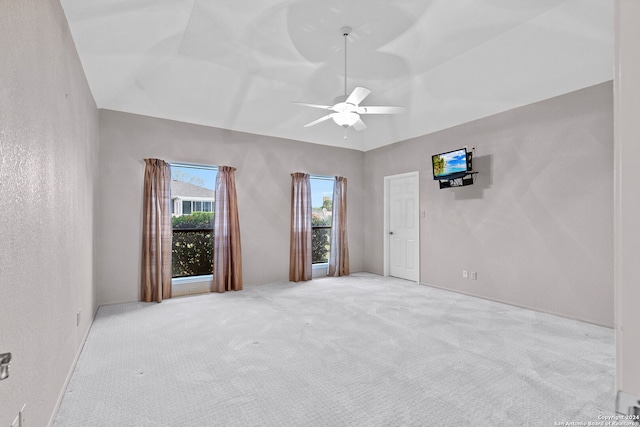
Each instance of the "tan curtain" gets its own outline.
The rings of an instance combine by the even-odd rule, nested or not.
[[[347,228],[347,178],[336,176],[334,185],[332,223],[330,243],[329,276],[340,276],[349,275],[349,258]]]
[[[291,223],[290,246],[290,257],[289,280],[296,282],[310,280],[312,277],[312,258],[311,243],[312,237],[311,214],[311,199],[310,178],[309,174],[301,173],[291,173],[292,178],[291,197]]]
[[[142,251],[141,300],[147,302],[160,302],[164,299],[171,298],[171,253],[172,231],[170,203],[170,182],[171,178],[170,165],[162,160],[156,159],[144,159],[146,163],[144,181]]]
[[[235,179],[235,167],[223,166],[218,169],[216,184],[214,218],[214,237],[213,292],[237,291],[242,290],[243,285],[242,272],[241,247]]]

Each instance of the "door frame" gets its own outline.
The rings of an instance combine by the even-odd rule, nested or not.
[[[389,232],[389,225],[390,217],[389,213],[390,205],[390,197],[389,184],[392,179],[413,177],[415,181],[415,187],[417,190],[417,202],[415,208],[415,218],[417,218],[417,246],[415,253],[415,258],[414,262],[417,267],[418,278],[416,283],[420,284],[420,218],[420,202],[419,171],[415,171],[400,174],[385,176],[384,179],[384,203],[383,250],[383,276],[389,276],[390,268]]]

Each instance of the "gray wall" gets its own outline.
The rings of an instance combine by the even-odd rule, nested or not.
[[[637,45],[640,38],[640,2],[633,0],[616,0],[616,28],[615,133],[615,228],[614,232],[615,246],[616,322],[616,383],[618,391],[635,397],[636,402],[640,397],[640,311],[637,306],[640,299],[640,287],[638,283],[640,244],[640,200],[638,186],[638,160],[640,156],[640,50]],[[625,399],[620,400],[621,407]],[[640,403],[634,403],[637,407]]]
[[[365,153],[365,271],[383,273],[383,176],[418,170],[420,174],[420,208],[426,215],[421,220],[421,283],[613,327],[613,186],[613,142],[612,83],[608,82],[439,132],[388,146]],[[474,169],[479,172],[474,186],[441,190],[432,178],[431,155],[465,146],[475,147]],[[478,281],[462,278],[462,269],[478,272]]]
[[[0,382],[0,426],[9,426],[25,402],[28,426],[44,426],[48,424],[95,313],[93,266],[94,216],[94,188],[97,181],[97,141],[98,113],[76,52],[65,17],[58,1],[22,0],[1,2],[0,11],[0,180],[0,198],[3,210],[0,220],[0,353],[13,352],[10,378]],[[81,310],[80,326],[76,326],[76,312]]]
[[[233,166],[237,168],[236,175],[243,255],[243,271],[245,284],[256,284],[288,280],[291,172],[301,171],[314,174],[346,176],[348,180],[348,215],[351,271],[363,270],[363,202],[362,197],[363,153],[359,151],[255,135],[106,110],[100,110],[100,171],[97,228],[98,237],[97,264],[98,300],[100,304],[139,300],[142,200],[144,158],[156,158],[178,162]]]

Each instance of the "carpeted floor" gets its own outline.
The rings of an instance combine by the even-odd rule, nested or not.
[[[278,283],[248,287],[243,291],[171,299],[159,304],[132,303],[100,307],[55,421],[55,426],[551,426],[556,423],[598,421],[598,415],[614,415],[614,330],[417,285],[412,282],[362,273],[343,278],[323,278],[304,283]]]

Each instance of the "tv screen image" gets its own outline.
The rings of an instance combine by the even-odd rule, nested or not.
[[[467,171],[467,153],[465,148],[440,154],[434,155],[432,157],[433,171],[434,179],[443,178],[450,175]]]

